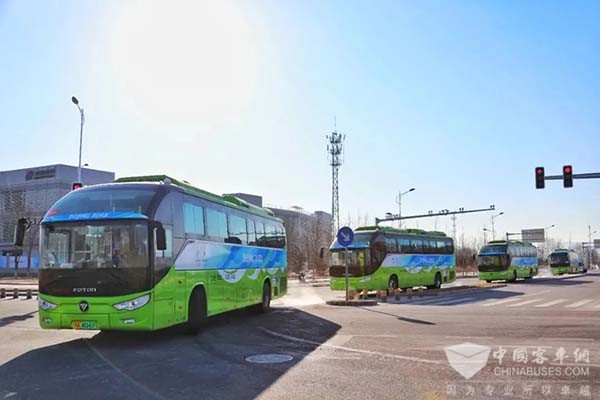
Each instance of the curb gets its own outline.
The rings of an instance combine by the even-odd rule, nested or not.
[[[343,300],[330,300],[325,302],[327,305],[338,306],[375,306],[379,303],[375,300],[351,300],[347,301]]]

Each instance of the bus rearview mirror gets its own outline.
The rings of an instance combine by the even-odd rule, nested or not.
[[[167,250],[165,229],[164,228],[160,222],[155,221],[154,223],[156,232],[156,249],[160,251],[162,251]]]
[[[25,234],[27,230],[29,224],[29,220],[26,218],[19,218],[17,222],[17,224],[15,228],[14,239],[14,245],[18,247],[19,247],[23,246],[24,242]]]
[[[321,247],[319,253],[319,257],[322,259],[324,256],[324,252],[325,248],[323,247]]]

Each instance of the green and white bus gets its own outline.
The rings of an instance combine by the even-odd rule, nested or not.
[[[369,226],[357,228],[353,242],[348,248],[349,290],[381,290],[425,286],[429,288],[438,288],[443,284],[456,280],[454,248],[453,240],[440,232],[428,232],[417,229],[402,230],[386,227]],[[346,253],[344,248],[338,244],[336,239],[331,246],[330,289],[335,290],[345,290],[345,265]]]
[[[536,247],[529,243],[517,241],[491,241],[479,251],[477,259],[479,279],[488,282],[495,280],[515,281],[519,278],[531,279],[538,274],[539,267]]]
[[[39,277],[39,323],[44,329],[155,330],[186,322],[191,331],[197,331],[205,317],[244,307],[252,306],[263,313],[269,309],[271,299],[283,296],[287,289],[286,240],[283,224],[270,210],[254,206],[233,196],[218,196],[165,176],[122,178],[111,184],[90,186],[70,192],[53,205],[41,222],[41,257]]]
[[[586,272],[582,261],[579,257],[578,253],[570,249],[556,249],[549,255],[549,263],[552,274],[555,275],[582,273]]]

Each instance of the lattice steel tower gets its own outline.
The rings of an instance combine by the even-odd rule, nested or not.
[[[339,227],[339,192],[338,177],[339,169],[343,162],[343,143],[345,139],[345,135],[338,133],[335,128],[331,134],[326,136],[328,142],[327,149],[329,162],[332,168],[332,235],[335,236]]]

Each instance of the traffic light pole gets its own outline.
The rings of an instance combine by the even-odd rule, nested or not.
[[[377,226],[381,222],[400,221],[410,219],[424,218],[431,217],[452,215],[461,214],[480,212],[491,211],[495,211],[495,206],[493,205],[488,208],[482,209],[476,209],[468,210],[460,209],[456,211],[443,210],[437,213],[430,212],[427,214],[420,214],[416,215],[408,216],[393,215],[382,219],[378,218],[375,219]]]

